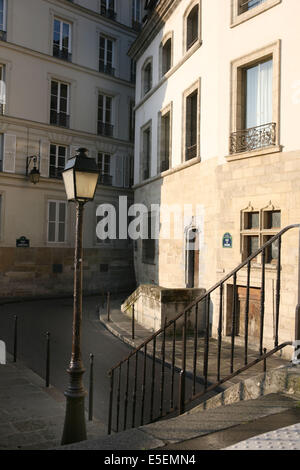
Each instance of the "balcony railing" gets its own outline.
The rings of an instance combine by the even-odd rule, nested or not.
[[[105,64],[101,62],[99,62],[99,72],[114,76],[115,74],[115,68],[108,64]]]
[[[197,155],[197,144],[193,144],[195,145],[189,146],[186,149],[186,160],[189,160],[196,157]]]
[[[51,110],[50,113],[50,124],[55,125],[61,127],[69,128],[70,120],[70,116],[64,113],[59,113],[55,111]]]
[[[98,179],[98,183],[107,186],[112,186],[112,176],[108,174],[100,174]]]
[[[63,168],[59,168],[52,166],[50,166],[49,169],[49,178],[60,179],[62,179],[62,171],[65,169]]]
[[[132,20],[132,27],[135,31],[139,32],[142,28],[142,24],[140,22],[133,19]]]
[[[7,35],[6,31],[0,30],[0,41],[6,41],[7,39]]]
[[[5,104],[4,103],[0,103],[0,115],[4,115],[5,113]]]
[[[232,133],[230,137],[230,153],[233,154],[252,151],[275,145],[276,143],[276,123],[269,123],[267,124],[243,130],[237,131]]]
[[[98,121],[97,130],[98,135],[100,135],[108,137],[113,137],[113,125],[112,125],[109,123]]]
[[[64,60],[71,62],[72,58],[72,54],[69,52],[63,49],[60,49],[55,46],[53,46],[53,56],[58,58]]]
[[[101,15],[106,17],[107,18],[114,20],[116,20],[116,12],[112,9],[108,9],[104,7],[101,7],[100,12]]]

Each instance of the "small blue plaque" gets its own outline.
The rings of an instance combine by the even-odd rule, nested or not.
[[[223,236],[223,240],[222,242],[223,248],[232,248],[232,235],[229,233],[225,233]]]

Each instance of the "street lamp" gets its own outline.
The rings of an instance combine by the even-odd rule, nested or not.
[[[31,156],[27,157],[26,164],[26,176],[29,176],[30,181],[34,184],[36,184],[39,182],[40,176],[40,172],[38,168],[37,167],[37,163],[39,159],[39,157],[35,156]],[[33,167],[29,174],[29,169],[32,161]]]
[[[76,155],[68,161],[62,174],[68,201],[75,202],[76,206],[76,231],[74,265],[74,288],[73,321],[72,354],[68,371],[70,379],[69,386],[65,392],[66,400],[66,411],[63,435],[62,440],[62,445],[78,442],[86,439],[86,432],[84,402],[85,392],[82,380],[82,376],[85,371],[81,357],[81,332],[82,310],[82,273],[83,251],[82,247],[83,225],[83,207],[86,202],[93,200],[95,194],[98,177],[98,171],[95,160],[86,156],[87,149],[83,148],[79,148]]]

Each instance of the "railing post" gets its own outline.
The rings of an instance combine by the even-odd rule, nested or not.
[[[93,376],[94,360],[94,356],[91,352],[90,357],[90,368],[89,387],[89,421],[92,421],[93,419]]]
[[[300,228],[299,230],[299,234],[298,253],[298,286],[297,299],[297,303],[295,315],[295,341],[299,341],[300,339]]]
[[[13,357],[14,358],[13,361],[16,362],[17,360],[17,325],[18,319],[17,315],[14,315],[14,340]]]
[[[135,306],[133,302],[132,307],[132,340],[136,339],[135,338]]]
[[[266,373],[267,369],[267,365],[266,358],[264,358],[263,365],[263,372]],[[265,355],[267,353],[267,349],[265,348],[264,347],[263,354]]]
[[[180,371],[179,382],[179,415],[183,414],[185,410],[185,371],[183,370]]]
[[[107,320],[109,323],[110,319],[110,292],[107,292]]]
[[[112,369],[109,374],[110,378],[110,392],[109,407],[108,426],[108,435],[110,435],[112,430],[112,415],[113,399],[114,381],[114,369]]]
[[[48,388],[50,384],[50,333],[48,332],[46,332],[46,387]]]

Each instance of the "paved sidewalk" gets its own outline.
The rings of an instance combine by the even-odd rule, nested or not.
[[[63,394],[52,386],[45,388],[45,381],[29,369],[19,362],[13,363],[11,358],[8,354],[8,363],[5,365],[0,365],[0,450],[42,450],[51,449],[60,445],[63,429],[65,409],[65,398]],[[103,433],[103,425],[94,420],[93,422],[87,422],[87,427],[88,439],[94,439]]]

